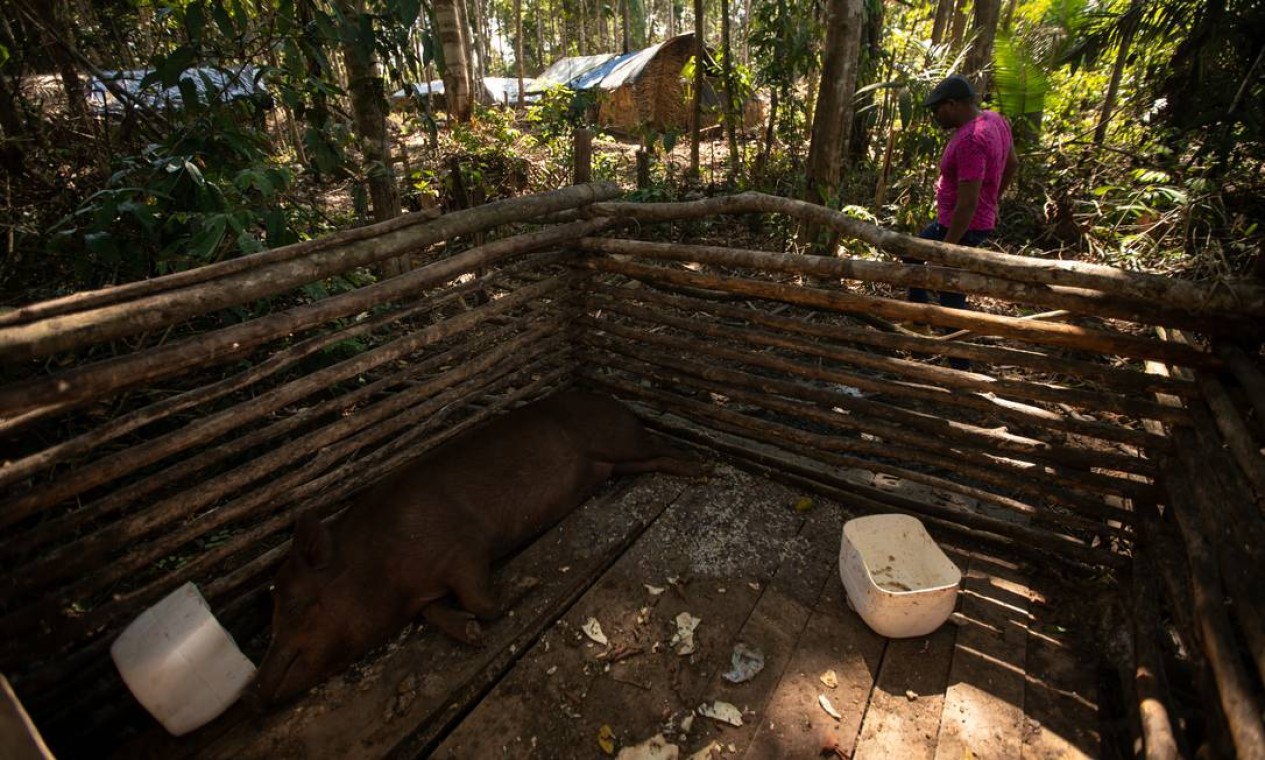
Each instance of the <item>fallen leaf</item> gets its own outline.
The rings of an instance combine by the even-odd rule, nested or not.
[[[653,596],[657,596],[661,594],[666,590],[665,587],[659,587],[648,584],[644,584],[645,587],[648,593]]]
[[[800,497],[794,504],[794,511],[802,513],[811,510],[814,505],[814,500],[810,497],[804,496],[806,497]]]
[[[825,712],[837,720],[841,720],[842,716],[834,707],[825,694],[820,694],[818,699],[819,704]]]
[[[592,640],[597,643],[603,645],[608,645],[608,640],[602,630],[599,622],[594,618],[590,617],[582,627],[583,632]]]
[[[682,612],[675,619],[677,626],[677,630],[670,643],[678,655],[684,656],[693,653],[697,647],[694,638],[694,631],[701,622],[701,618],[697,618],[687,612]]]
[[[708,718],[737,727],[743,726],[742,714],[735,705],[727,702],[716,700],[710,705],[703,703],[697,710],[698,714]]]
[[[614,752],[615,737],[613,731],[609,725],[603,724],[599,730],[597,739],[599,747],[606,754],[611,756]]]
[[[826,686],[831,689],[837,688],[838,684],[838,678],[836,672],[833,670],[827,670],[818,679]]]
[[[660,733],[639,744],[621,749],[616,760],[678,760],[680,750],[677,745],[668,743],[665,737]]]

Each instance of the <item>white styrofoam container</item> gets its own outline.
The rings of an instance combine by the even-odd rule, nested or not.
[[[885,514],[856,518],[844,524],[839,561],[841,578],[851,604],[866,623],[880,635],[891,638],[908,638],[929,634],[945,622],[954,610],[961,572],[934,541],[917,518],[900,514]]]
[[[111,647],[111,655],[124,681],[141,704],[173,735],[181,736],[213,720],[231,705],[254,676],[255,667],[240,651],[232,638],[214,617],[195,584],[186,583],[140,615],[120,634]]]

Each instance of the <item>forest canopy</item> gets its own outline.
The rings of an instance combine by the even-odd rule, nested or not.
[[[1004,113],[1014,127],[1024,168],[1002,211],[998,243],[1011,252],[1095,261],[1204,279],[1259,273],[1265,3],[1241,0],[721,0],[310,0],[203,2],[0,0],[0,162],[5,172],[3,292],[7,304],[171,272],[324,234],[422,207],[453,208],[570,183],[571,136],[580,127],[600,128],[594,171],[652,199],[755,189],[814,200],[908,232],[930,217],[936,158],[945,136],[920,105],[929,89],[948,73],[965,73],[979,85],[984,107]],[[562,58],[630,53],[691,32],[703,43],[707,66],[694,66],[697,55],[671,65],[690,130],[647,120],[597,124],[602,91],[553,87],[528,94],[531,79]],[[639,183],[634,181],[636,153],[648,155]],[[501,77],[499,96],[485,85]]]

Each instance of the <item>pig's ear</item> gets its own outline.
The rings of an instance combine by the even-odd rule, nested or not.
[[[328,528],[312,513],[301,515],[296,524],[294,542],[294,550],[303,563],[314,569],[320,569],[328,566],[333,559],[334,552],[332,536]]]

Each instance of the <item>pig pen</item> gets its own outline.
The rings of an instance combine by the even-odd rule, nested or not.
[[[1259,350],[1265,291],[1259,282],[1192,283],[1074,262],[1033,259],[916,240],[810,204],[752,193],[674,204],[618,202],[614,185],[588,184],[442,215],[420,214],[146,281],[0,312],[0,435],[5,443],[0,510],[0,666],[51,747],[62,756],[337,757],[597,757],[661,734],[685,756],[706,749],[714,757],[919,757],[1112,756],[1135,741],[1152,758],[1196,753],[1260,758],[1265,632],[1262,598],[1265,384]],[[267,643],[268,587],[298,512],[335,515],[355,493],[410,458],[515,405],[575,385],[622,398],[653,428],[719,463],[706,481],[655,475],[617,480],[499,570],[541,581],[473,650],[417,626],[293,704],[260,718],[238,706],[188,737],[168,738],[127,692],[109,658],[109,643],[132,618],[182,584],[194,580],[247,654],[257,661]],[[843,520],[875,511],[918,515],[965,574],[955,618],[928,637],[888,641],[873,634],[843,602],[837,562]],[[808,224],[841,236],[854,257],[827,258],[747,250],[730,242],[750,226]],[[905,302],[908,285],[971,293],[975,312]],[[738,642],[762,652],[765,668],[743,684],[723,679]],[[683,612],[700,619],[693,643],[672,640]],[[939,327],[931,336],[897,326],[904,321]],[[947,357],[970,360],[969,371],[944,366]]]

